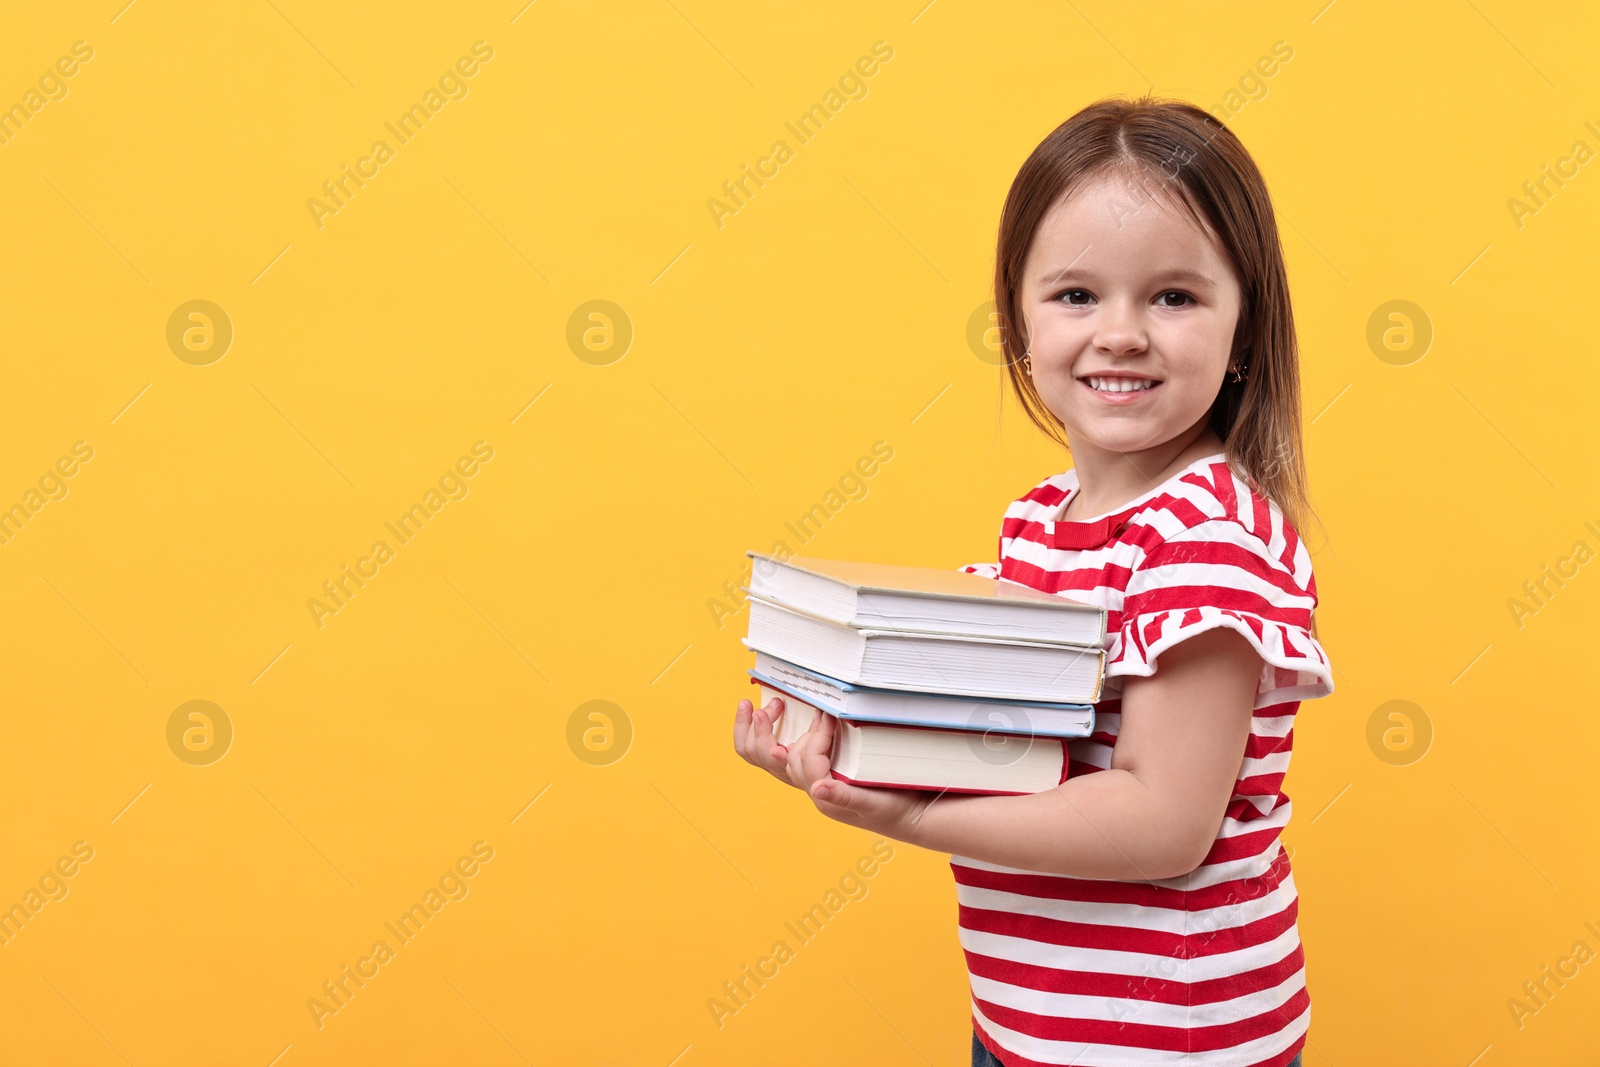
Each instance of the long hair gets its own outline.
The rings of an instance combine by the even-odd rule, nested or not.
[[[1251,157],[1232,132],[1210,114],[1186,102],[1146,96],[1138,99],[1106,98],[1084,108],[1048,134],[1017,172],[1003,207],[997,245],[994,300],[1007,372],[1013,389],[1029,419],[1048,436],[1068,448],[1063,424],[1049,409],[1021,365],[1026,345],[1017,301],[1025,264],[1039,223],[1060,199],[1091,180],[1112,176],[1128,179],[1183,209],[1198,222],[1203,214],[1241,280],[1242,300],[1232,347],[1246,380],[1225,379],[1209,412],[1209,426],[1223,442],[1229,466],[1244,482],[1274,502],[1303,539],[1304,522],[1313,519],[1302,452],[1298,350],[1279,232],[1265,182]]]

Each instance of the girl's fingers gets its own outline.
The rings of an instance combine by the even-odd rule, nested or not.
[[[748,700],[742,698],[738,703],[734,725],[734,747],[737,754],[747,759],[745,742],[748,734],[754,705]]]
[[[816,774],[827,774],[828,757],[831,749],[833,730],[832,716],[820,711],[807,731],[795,744],[788,747],[785,769],[791,782],[803,790],[808,790]]]
[[[811,736],[812,731],[808,730],[797,742],[787,748],[784,763],[784,769],[787,780],[798,788],[807,789],[809,784],[804,777],[802,767],[802,755],[806,744]]]
[[[758,758],[765,755],[774,740],[773,729],[773,720],[778,711],[776,697],[764,707],[753,710],[749,742],[749,752]]]
[[[774,754],[774,749],[781,754],[783,746],[776,745],[772,724],[774,718],[782,709],[782,698],[775,698],[764,708],[756,708],[747,701],[741,701],[740,711],[736,717],[736,748],[745,760],[767,771],[784,782],[789,780],[783,769],[783,759]],[[749,711],[744,710],[749,705]]]
[[[749,762],[759,765],[761,749],[757,739],[761,711],[748,701],[741,701],[735,722],[735,747],[740,756]]]
[[[756,751],[760,757],[759,764],[781,780],[787,780],[782,768],[784,747],[776,742],[773,721],[783,710],[784,705],[781,698],[775,697],[762,712],[762,724],[756,735]]]
[[[741,754],[753,761],[758,758],[762,750],[759,744],[759,732],[764,709],[756,708],[751,701],[741,701],[741,709],[749,707],[748,714],[742,710],[736,718],[736,727],[742,722],[743,726],[739,741]]]

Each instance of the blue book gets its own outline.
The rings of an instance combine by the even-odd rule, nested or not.
[[[763,698],[756,704],[763,707],[772,692],[785,698],[786,711],[778,721],[775,741],[789,745],[809,728],[814,708],[846,721],[925,727],[1019,736],[1066,739],[1088,737],[1094,727],[1094,706],[1089,704],[1020,700],[871,687],[850,683],[804,667],[770,653],[756,650],[756,664],[746,672],[763,688]]]

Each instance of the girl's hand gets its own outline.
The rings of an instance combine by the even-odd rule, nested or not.
[[[775,698],[766,709],[755,709],[749,700],[740,701],[735,723],[735,746],[741,756],[789,784],[806,792],[820,812],[832,819],[912,843],[919,816],[939,795],[928,791],[854,785],[832,777],[829,769],[836,722],[832,715],[818,713],[811,727],[790,747],[774,742],[769,711],[775,713],[782,710],[782,698]]]
[[[734,747],[740,757],[771,774],[786,784],[805,789],[790,777],[787,768],[787,753],[785,747],[776,744],[773,729],[773,721],[784,709],[783,699],[776,697],[763,708],[757,709],[749,699],[739,700],[734,727]]]

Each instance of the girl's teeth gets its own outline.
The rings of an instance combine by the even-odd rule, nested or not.
[[[1089,381],[1092,387],[1098,391],[1124,392],[1131,391],[1141,391],[1151,387],[1156,383],[1147,380],[1113,379],[1091,377]]]

